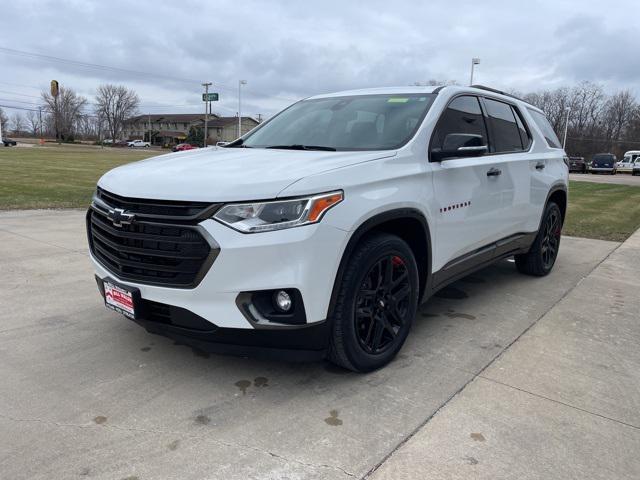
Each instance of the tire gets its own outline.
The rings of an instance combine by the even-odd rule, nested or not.
[[[406,340],[417,310],[419,291],[419,275],[414,255],[407,243],[395,235],[375,233],[362,239],[348,260],[337,293],[337,300],[330,319],[333,323],[329,344],[328,359],[339,366],[358,372],[369,372],[385,366],[393,359]]]
[[[554,202],[550,202],[546,205],[539,230],[533,243],[529,251],[525,254],[515,255],[515,261],[518,271],[524,274],[535,276],[545,276],[551,271],[555,263],[559,249],[561,236],[562,222],[562,214],[558,205]]]

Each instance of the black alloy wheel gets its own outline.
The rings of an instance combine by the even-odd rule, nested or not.
[[[524,254],[515,255],[515,261],[517,269],[522,273],[535,276],[545,276],[551,271],[554,265],[559,251],[563,221],[562,213],[558,205],[554,202],[550,201],[545,208],[540,227],[536,237],[528,252]]]
[[[382,353],[393,346],[401,330],[408,322],[411,288],[408,270],[404,260],[398,255],[385,255],[376,262],[367,272],[358,292],[354,317],[356,334],[359,344],[366,353],[375,355]]]
[[[545,269],[551,269],[557,256],[560,242],[561,229],[562,223],[561,224],[560,212],[556,209],[552,209],[545,219],[543,227],[543,235],[541,245],[541,249],[542,261]]]
[[[391,361],[403,345],[408,335],[417,310],[420,285],[418,269],[413,251],[406,242],[397,236],[386,233],[376,232],[368,235],[361,240],[346,260],[344,271],[336,286],[336,301],[329,318],[332,324],[328,355],[329,360],[345,368],[359,372],[368,372],[382,367]]]

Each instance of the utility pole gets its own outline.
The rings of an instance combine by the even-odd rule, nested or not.
[[[98,114],[97,118],[98,138],[98,140],[100,144],[100,148],[104,150],[104,142],[102,136],[102,119]]]
[[[148,140],[151,145],[152,140],[152,136],[151,121],[150,114],[148,114],[148,121],[149,133]]]
[[[262,115],[263,114],[259,113],[257,115],[257,120],[259,124],[262,123]]]
[[[209,109],[208,92],[209,87],[213,84],[210,82],[207,83],[202,83],[202,86],[206,87],[205,88],[205,108],[204,131],[204,135],[203,146],[207,148],[208,132],[208,113]]]
[[[55,126],[56,138],[57,142],[60,143],[59,126],[59,116],[58,103],[57,99],[59,94],[59,82],[53,79],[50,84],[50,92],[54,99],[54,122]]]
[[[563,144],[563,151],[566,147],[566,144],[569,118],[571,110],[570,106],[565,108],[566,112],[566,117],[564,133]]]
[[[39,124],[40,134],[41,140],[43,137],[43,133],[42,114],[42,108],[40,105],[38,108],[39,120]]]
[[[474,69],[475,65],[479,65],[480,63],[480,59],[478,58],[472,58],[471,61],[471,65],[470,84],[468,85],[473,85]]]
[[[242,135],[241,125],[242,123],[241,102],[241,89],[242,85],[246,85],[247,84],[247,80],[239,80],[238,89],[238,137],[239,139]]]
[[[0,117],[0,146],[4,146],[4,143],[2,143],[2,137],[3,139],[2,132],[2,120]]]

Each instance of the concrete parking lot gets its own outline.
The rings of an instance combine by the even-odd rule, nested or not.
[[[410,338],[396,360],[385,369],[366,375],[345,372],[327,363],[297,364],[204,354],[147,332],[123,317],[103,309],[87,256],[83,211],[0,212],[0,379],[0,477],[14,479],[89,478],[122,479],[371,478],[640,478],[640,342],[638,282],[640,234],[623,243],[564,237],[556,269],[544,279],[521,276],[507,260],[456,283],[422,306]]]
[[[633,176],[628,173],[619,173],[615,175],[593,174],[589,174],[571,173],[569,176],[570,180],[591,182],[596,183],[600,183],[621,185],[640,186],[640,175]]]

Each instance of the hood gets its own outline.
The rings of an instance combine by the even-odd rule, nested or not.
[[[98,185],[108,191],[126,197],[174,200],[224,202],[275,198],[287,186],[307,176],[360,163],[393,156],[396,151],[374,151],[338,152],[210,147],[203,149],[172,153],[121,166],[108,172],[99,180]]]

